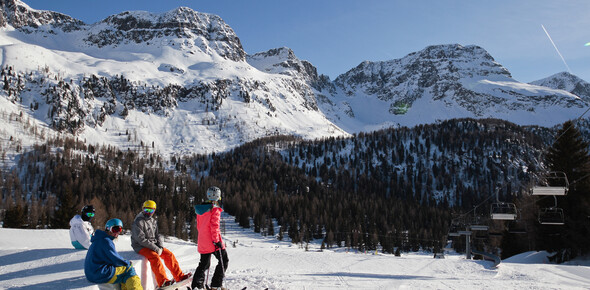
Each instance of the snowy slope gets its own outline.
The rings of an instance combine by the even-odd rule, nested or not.
[[[445,259],[434,259],[430,253],[411,253],[396,257],[390,254],[347,252],[342,247],[318,252],[319,244],[311,244],[309,252],[288,242],[281,242],[269,237],[262,237],[248,229],[241,229],[233,221],[234,217],[224,216],[227,231],[223,236],[228,245],[236,245],[227,249],[230,261],[225,284],[230,289],[241,289],[246,286],[250,289],[451,289],[586,289],[590,283],[590,261],[579,260],[566,265],[546,264],[546,254],[530,252],[515,256],[504,261],[495,269],[488,261],[466,260],[464,256],[456,254],[447,254]],[[75,250],[71,247],[67,230],[25,230],[0,228],[0,289],[98,289],[84,279],[83,262],[86,251]],[[195,244],[175,239],[168,239],[165,246],[176,254],[182,268],[186,271],[195,269],[198,262]],[[133,260],[137,271],[141,273],[141,262],[131,248],[128,234],[120,237],[116,243],[118,250],[123,256]]]

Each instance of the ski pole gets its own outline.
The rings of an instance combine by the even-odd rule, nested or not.
[[[225,270],[226,270],[224,266],[223,260],[222,249],[220,248],[219,247],[220,261],[222,268],[223,272],[222,272],[223,274],[223,278],[225,275]]]

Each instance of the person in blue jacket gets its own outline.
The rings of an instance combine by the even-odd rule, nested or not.
[[[135,289],[139,289],[143,290],[140,279],[130,261],[126,260],[118,254],[113,241],[122,232],[123,224],[121,220],[116,218],[108,220],[105,226],[105,231],[97,230],[92,238],[92,242],[86,256],[84,268],[85,275],[88,281],[99,284],[107,283],[112,284],[120,284],[122,290]]]

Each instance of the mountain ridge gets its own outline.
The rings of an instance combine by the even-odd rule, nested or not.
[[[0,33],[0,47],[4,54],[2,61],[4,89],[0,94],[15,105],[13,112],[22,111],[56,131],[74,134],[91,142],[104,142],[123,147],[132,147],[140,143],[153,144],[155,149],[168,154],[227,150],[257,138],[279,134],[294,135],[309,139],[342,136],[394,126],[411,126],[436,122],[452,118],[500,118],[519,124],[551,126],[578,117],[584,105],[578,97],[567,91],[518,82],[481,47],[473,45],[463,46],[459,44],[433,45],[400,59],[380,62],[364,62],[332,81],[309,62],[298,58],[290,48],[281,47],[247,56],[235,32],[218,16],[182,7],[158,14],[142,11],[118,13],[90,25],[57,12],[34,10],[19,0],[2,0],[1,7],[6,24]],[[134,138],[129,138],[127,132],[133,132]]]

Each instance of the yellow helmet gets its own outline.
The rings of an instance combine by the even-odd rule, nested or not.
[[[155,201],[151,200],[148,200],[143,203],[143,208],[149,208],[156,209],[156,205]]]

